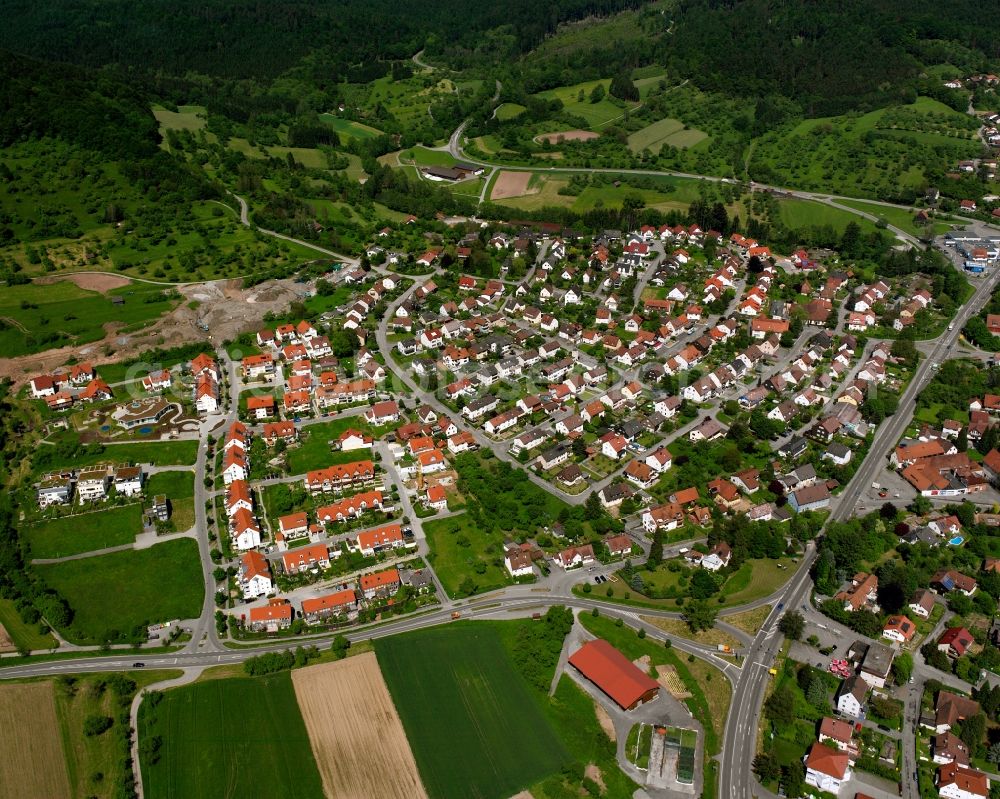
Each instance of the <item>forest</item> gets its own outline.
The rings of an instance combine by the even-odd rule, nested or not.
[[[676,15],[676,29],[666,53],[668,66],[696,80],[701,87],[737,96],[765,98],[776,94],[792,100],[807,117],[839,114],[852,109],[868,110],[915,97],[915,87],[925,64],[950,63],[973,72],[1000,57],[1000,30],[995,23],[995,10],[976,0],[848,0],[836,3],[775,3],[764,0],[682,0]],[[795,109],[775,104],[773,112],[774,121]]]

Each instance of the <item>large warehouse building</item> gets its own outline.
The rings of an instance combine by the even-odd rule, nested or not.
[[[659,689],[659,684],[638,668],[620,652],[601,638],[585,644],[569,658],[569,663],[623,709],[630,710],[655,698]]]

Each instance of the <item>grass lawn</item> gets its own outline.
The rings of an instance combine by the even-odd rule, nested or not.
[[[334,419],[329,422],[316,424],[303,428],[298,446],[289,448],[286,452],[287,463],[291,474],[302,474],[308,471],[336,464],[348,463],[372,458],[371,452],[367,450],[357,450],[344,452],[331,450],[329,441],[337,439],[347,429],[355,429],[373,436],[377,439],[393,426],[375,428],[369,425],[361,415]]]
[[[495,626],[460,623],[382,639],[376,642],[378,661],[406,731],[425,786],[431,799],[505,799],[556,771],[571,759],[540,707],[539,702],[508,659]]]
[[[877,230],[874,223],[858,215],[820,203],[806,200],[792,199],[781,199],[779,203],[781,221],[790,228],[795,229],[811,227],[829,226],[842,233],[851,222],[857,223],[866,234]]]
[[[373,127],[327,113],[320,115],[320,120],[329,125],[342,137],[361,139],[368,139],[377,137],[383,135],[381,131]]]
[[[105,336],[104,323],[115,322],[128,326],[149,323],[174,307],[177,301],[169,294],[170,288],[143,284],[130,284],[104,294],[82,289],[68,280],[42,285],[32,283],[5,287],[0,297],[0,345],[5,356],[17,356],[71,343],[81,344],[100,340]],[[112,297],[125,298],[122,305],[113,304]]]
[[[37,524],[25,525],[21,528],[21,536],[27,541],[33,558],[56,558],[131,543],[142,529],[142,511],[140,502],[129,505],[89,512],[43,521]]]
[[[190,498],[194,496],[194,472],[184,470],[160,472],[150,476],[147,482],[145,492],[148,497],[159,494],[165,494],[172,500]]]
[[[80,467],[104,462],[153,464],[161,466],[176,465],[193,465],[196,459],[198,442],[193,440],[173,441],[137,442],[134,443],[85,446],[80,454],[74,456],[64,463],[46,464],[46,468],[67,467]]]
[[[73,619],[63,633],[70,640],[77,643],[97,643],[127,635],[135,628],[174,619],[189,619],[199,616],[204,596],[204,587],[197,543],[190,539],[180,539],[158,544],[148,549],[124,551],[94,557],[34,567],[43,582],[64,597],[73,611]]]
[[[20,617],[12,601],[7,599],[0,599],[0,622],[3,626],[17,648],[31,651],[51,648],[57,645],[52,634],[40,632],[37,624],[26,624]]]
[[[563,103],[566,112],[580,117],[585,120],[590,128],[597,129],[622,116],[624,112],[623,108],[611,101],[606,94],[605,98],[594,104],[590,100],[591,93],[598,84],[603,85],[606,93],[610,85],[610,79],[600,79],[562,87],[540,92],[537,96],[546,99],[560,99]],[[629,103],[630,108],[637,104]],[[579,99],[582,91],[583,100]]]
[[[194,132],[202,130],[207,125],[207,112],[204,106],[179,106],[177,111],[171,111],[161,106],[154,104],[151,110],[159,123],[161,134],[168,130],[186,130]]]
[[[521,115],[526,110],[525,106],[515,103],[508,102],[502,104],[496,109],[495,114],[496,118],[502,122],[511,120]]]
[[[444,519],[428,521],[423,524],[430,548],[428,559],[449,595],[453,597],[488,591],[513,583],[503,564],[501,548],[503,544],[499,534],[492,537],[473,524],[470,517],[463,514]],[[465,580],[471,580],[475,587],[470,593],[460,590]],[[486,566],[481,573],[477,570]]]
[[[767,596],[778,590],[794,574],[794,565],[790,558],[782,558],[778,560],[764,559],[748,560],[734,573],[729,577],[722,589],[727,599],[725,605],[729,606],[745,604]]]
[[[148,699],[141,706],[139,721],[140,742],[157,735],[163,742],[154,763],[147,757],[142,760],[145,794],[150,799],[214,799],[226,796],[267,797],[271,799],[323,799],[322,784],[288,671],[263,678],[242,677],[210,680],[166,691],[155,708]]]

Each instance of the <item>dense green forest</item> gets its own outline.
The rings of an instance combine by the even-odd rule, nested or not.
[[[676,12],[676,27],[665,52],[667,63],[705,88],[747,98],[781,95],[794,101],[808,117],[838,114],[850,109],[870,109],[914,97],[925,64],[949,63],[969,71],[981,70],[1000,56],[1000,28],[996,24],[996,6],[974,0],[848,0],[836,3],[759,0],[682,0]],[[785,112],[779,105],[771,111],[776,116]]]
[[[430,59],[444,56],[456,67],[469,60],[510,58],[528,50],[563,22],[593,14],[606,15],[636,4],[636,0],[558,0],[540,5],[530,0],[419,0],[415,2],[328,0],[280,0],[263,3],[247,0],[78,0],[70,3],[39,4],[28,0],[13,0],[4,4],[5,24],[0,32],[0,46],[47,58],[96,66],[115,64],[133,70],[183,75],[191,71],[226,78],[272,79],[301,62],[320,87],[343,79],[363,83],[388,72],[390,60],[407,59],[422,48]]]

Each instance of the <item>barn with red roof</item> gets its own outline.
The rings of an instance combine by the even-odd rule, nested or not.
[[[602,639],[596,639],[585,644],[569,658],[569,663],[591,682],[623,709],[631,710],[655,698],[660,685],[632,663],[619,651]]]

